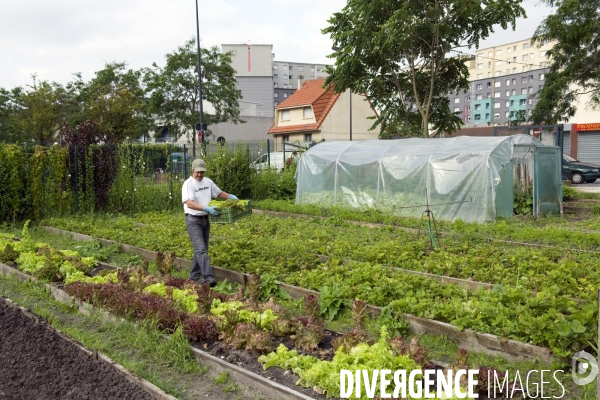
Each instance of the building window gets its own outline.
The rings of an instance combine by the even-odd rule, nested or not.
[[[480,110],[481,108],[481,104],[476,104],[474,107],[475,110]]]
[[[539,80],[545,80],[545,74],[543,73],[541,74],[539,74]]]
[[[293,89],[293,85],[291,82],[289,85],[290,90],[291,89]]]
[[[528,104],[531,105],[532,105],[533,101],[533,99],[531,98],[528,99]]]
[[[509,47],[507,49],[507,54],[510,54],[512,49]]]
[[[293,70],[293,66],[290,65],[289,68],[290,71]]]
[[[278,79],[278,74],[273,74],[273,78],[276,79]]]
[[[288,66],[287,65],[283,65],[283,70],[287,70],[288,68]]]
[[[516,73],[517,72],[517,68],[515,66],[512,70],[512,73]]]
[[[273,65],[273,70],[277,70],[278,69],[278,65]]]
[[[298,71],[304,71],[305,68],[303,67],[298,67]]]
[[[531,94],[533,93],[533,87],[529,87],[528,89],[528,93]]]
[[[467,117],[467,121],[471,121],[471,117],[469,114]]]
[[[533,64],[529,64],[529,70],[532,70],[533,68]]]
[[[530,60],[534,59],[534,53],[531,53],[529,56]]]
[[[477,74],[477,79],[482,79],[483,78],[483,74],[479,73],[481,74]]]
[[[474,116],[474,120],[481,120],[481,114],[475,114]]]
[[[501,94],[501,92],[499,91],[495,92],[494,93],[494,97],[496,98],[500,98]]]
[[[529,57],[529,56],[528,54],[524,54],[522,57],[522,61],[528,61]]]
[[[480,83],[476,84],[476,88],[477,90],[481,90],[482,89],[482,85],[483,84]]]
[[[527,83],[527,78],[526,77],[522,77],[521,79],[521,83]]]
[[[274,103],[275,107],[276,106],[280,103],[276,101]]]
[[[527,66],[525,65],[523,66],[522,67],[522,72],[528,71],[527,70]]]
[[[500,66],[502,65],[502,61],[500,60],[499,60],[495,62],[495,66]]]
[[[522,106],[526,105],[526,99],[520,99],[519,101],[519,105]]]
[[[289,78],[290,80],[293,79],[293,75],[289,75]]]
[[[312,142],[312,134],[306,134],[304,136],[305,138],[305,142]]]
[[[488,61],[488,66],[487,64],[488,68],[491,68],[492,64],[492,62],[490,61]]]
[[[533,81],[533,75],[529,75],[528,77],[528,81],[531,82]]]
[[[467,111],[471,111],[471,105],[468,105],[467,107]]]
[[[491,86],[491,82],[487,82],[487,87],[490,88]]]
[[[524,50],[529,49],[529,43],[525,43],[524,42],[523,47]]]
[[[314,72],[314,67],[311,67],[311,72]]]
[[[494,113],[494,119],[499,119],[500,118],[500,114],[498,113]]]
[[[288,75],[287,74],[283,74],[283,79],[288,79]]]
[[[509,118],[510,113],[508,111],[506,112],[505,113],[505,118]]]
[[[283,85],[283,88],[287,88],[288,86],[287,82],[286,84],[285,82]]]
[[[491,98],[491,94],[489,91],[486,96],[486,98]]]
[[[288,93],[285,93],[284,91],[283,96],[285,98],[289,97],[288,96]]]
[[[494,108],[496,109],[501,107],[501,103],[499,102],[495,102],[494,104]]]
[[[495,55],[498,56],[499,56],[503,53],[502,52],[501,50],[496,50],[496,51]]]
[[[482,98],[482,94],[477,94],[476,96],[476,100],[481,100]]]
[[[479,63],[478,65],[477,63],[477,69],[483,69],[483,63]]]
[[[274,92],[274,97],[277,98],[278,96],[278,92]]]
[[[483,58],[483,54],[478,54],[477,57],[479,59]]]
[[[514,107],[514,100],[511,100],[510,102],[510,106],[513,107]]]
[[[471,96],[467,96],[467,101],[471,101]]]
[[[517,50],[517,46],[515,46],[517,45],[513,46],[513,52],[516,52]]]
[[[274,88],[278,88],[278,83],[276,82],[274,82]]]
[[[494,75],[498,77],[501,76],[501,71],[497,71],[494,73],[496,74]]]
[[[506,86],[510,86],[511,82],[510,78],[509,80],[508,78],[505,83],[506,83]]]
[[[285,142],[289,142],[289,135],[284,135],[282,138],[283,141]]]
[[[281,113],[281,121],[289,121],[291,117],[290,116],[290,110],[282,110]]]
[[[510,69],[507,69],[506,72],[507,75],[510,74]]]
[[[485,109],[489,109],[490,107],[490,103],[485,103]]]
[[[304,79],[304,75],[298,75],[298,79],[303,80]]]
[[[313,118],[313,111],[311,106],[307,106],[303,108],[303,118]]]
[[[548,63],[546,62],[541,62],[540,65],[542,68],[546,68],[548,65]]]
[[[516,95],[516,89],[514,89],[511,91],[511,95]]]
[[[485,119],[488,120],[490,119],[490,114],[488,113],[485,114]]]
[[[491,59],[492,55],[492,51],[488,51],[488,57],[490,57]]]
[[[501,83],[500,81],[496,81],[494,84],[494,87],[501,87]]]
[[[487,75],[488,78],[491,78],[492,74],[491,72],[488,72]]]
[[[510,96],[510,91],[508,90],[505,91],[505,96],[508,96],[506,97]]]
[[[460,108],[459,107],[455,107],[454,110],[455,114],[457,112],[460,112]]]
[[[454,103],[459,103],[460,101],[460,100],[457,96],[454,100]]]
[[[545,57],[547,52],[548,51],[541,51],[540,54],[541,57]]]
[[[522,88],[521,90],[521,94],[527,94],[527,89],[526,88]]]
[[[507,109],[510,105],[510,103],[507,99],[507,101],[505,101],[505,107],[507,107]]]

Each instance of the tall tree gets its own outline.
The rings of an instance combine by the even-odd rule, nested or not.
[[[347,5],[329,19],[330,25],[322,31],[332,38],[335,50],[330,57],[335,59],[335,67],[329,69],[330,74],[325,85],[333,85],[338,93],[350,88],[357,92],[364,92],[379,112],[379,116],[373,126],[381,125],[382,133],[389,129],[408,134],[420,133],[424,137],[429,137],[429,127],[440,131],[453,132],[462,124],[460,117],[450,111],[447,94],[451,92],[457,93],[468,89],[468,69],[465,64],[465,58],[451,53],[462,47],[477,47],[479,42],[493,32],[492,27],[497,24],[506,29],[510,23],[514,30],[516,18],[526,14],[520,5],[522,0],[491,0],[482,2],[478,0],[348,0]]]
[[[126,140],[136,140],[142,135],[148,123],[147,118],[144,112],[145,108],[144,90],[141,82],[141,71],[126,70],[126,63],[107,63],[103,69],[95,73],[95,77],[88,82],[84,82],[80,74],[75,74],[76,79],[66,86],[72,92],[73,103],[71,107],[72,111],[70,121],[71,127],[90,121],[95,121],[99,131],[106,140],[118,142]]]
[[[539,100],[530,118],[536,123],[556,123],[560,121],[567,121],[577,112],[577,104],[580,97],[586,95],[590,96],[589,106],[597,109],[600,105],[600,0],[542,0],[549,5],[557,8],[555,13],[545,18],[537,29],[533,39],[536,44],[554,43],[552,48],[546,54],[550,59],[550,69],[545,78],[544,86],[537,94]]]
[[[9,124],[12,140],[16,142],[25,142],[30,141],[45,145],[55,140],[61,127],[66,123],[68,111],[65,106],[68,93],[59,83],[37,80],[37,76],[33,74],[33,84],[26,87],[26,89],[16,88],[9,92],[3,90],[2,102],[10,107]]]
[[[159,67],[155,62],[150,69],[145,70],[145,81],[149,95],[149,110],[157,117],[156,126],[169,126],[169,134],[176,139],[186,132],[190,133],[193,141],[196,124],[199,120],[199,99],[196,43],[195,39],[190,39],[176,51],[165,56],[166,62],[165,67]],[[204,122],[208,124],[230,121],[236,123],[243,122],[239,117],[240,112],[238,102],[241,97],[241,92],[236,89],[235,69],[231,65],[231,53],[221,53],[217,47],[209,49],[201,48],[202,68],[202,92],[204,99],[214,107],[215,114],[204,112]]]

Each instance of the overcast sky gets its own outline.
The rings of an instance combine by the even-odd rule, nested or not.
[[[53,81],[64,84],[72,80],[72,73],[81,72],[84,80],[88,80],[109,61],[125,62],[133,69],[149,67],[153,61],[162,66],[165,54],[173,51],[196,33],[195,2],[191,0],[24,0],[16,1],[2,0],[0,11],[0,86],[7,89],[32,83],[31,75],[37,73],[38,79]],[[208,46],[232,43],[272,44],[276,60],[315,63],[333,63],[326,56],[332,51],[330,38],[321,34],[321,29],[327,26],[327,20],[333,13],[342,9],[347,0],[199,0],[201,45]],[[529,18],[518,21],[516,32],[499,30],[479,46],[483,48],[531,37],[539,23],[551,10],[536,0],[525,0],[524,5]]]

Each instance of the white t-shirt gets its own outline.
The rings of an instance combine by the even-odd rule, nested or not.
[[[211,179],[205,177],[200,181],[198,181],[192,177],[189,177],[184,183],[182,187],[182,202],[184,206],[184,210],[185,214],[200,215],[207,215],[207,212],[191,209],[185,204],[187,200],[191,200],[203,206],[208,206],[212,198],[216,198],[221,193],[221,189],[219,189]]]

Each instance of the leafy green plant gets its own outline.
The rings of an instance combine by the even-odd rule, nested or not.
[[[324,286],[320,288],[320,293],[319,302],[321,315],[323,315],[329,320],[333,320],[339,311],[344,307],[349,307],[351,303],[347,298],[347,294],[348,288],[335,283],[330,286]]]
[[[527,191],[519,191],[515,189],[514,194],[514,210],[515,214],[520,215],[531,215],[533,212],[533,195],[531,190]]]

